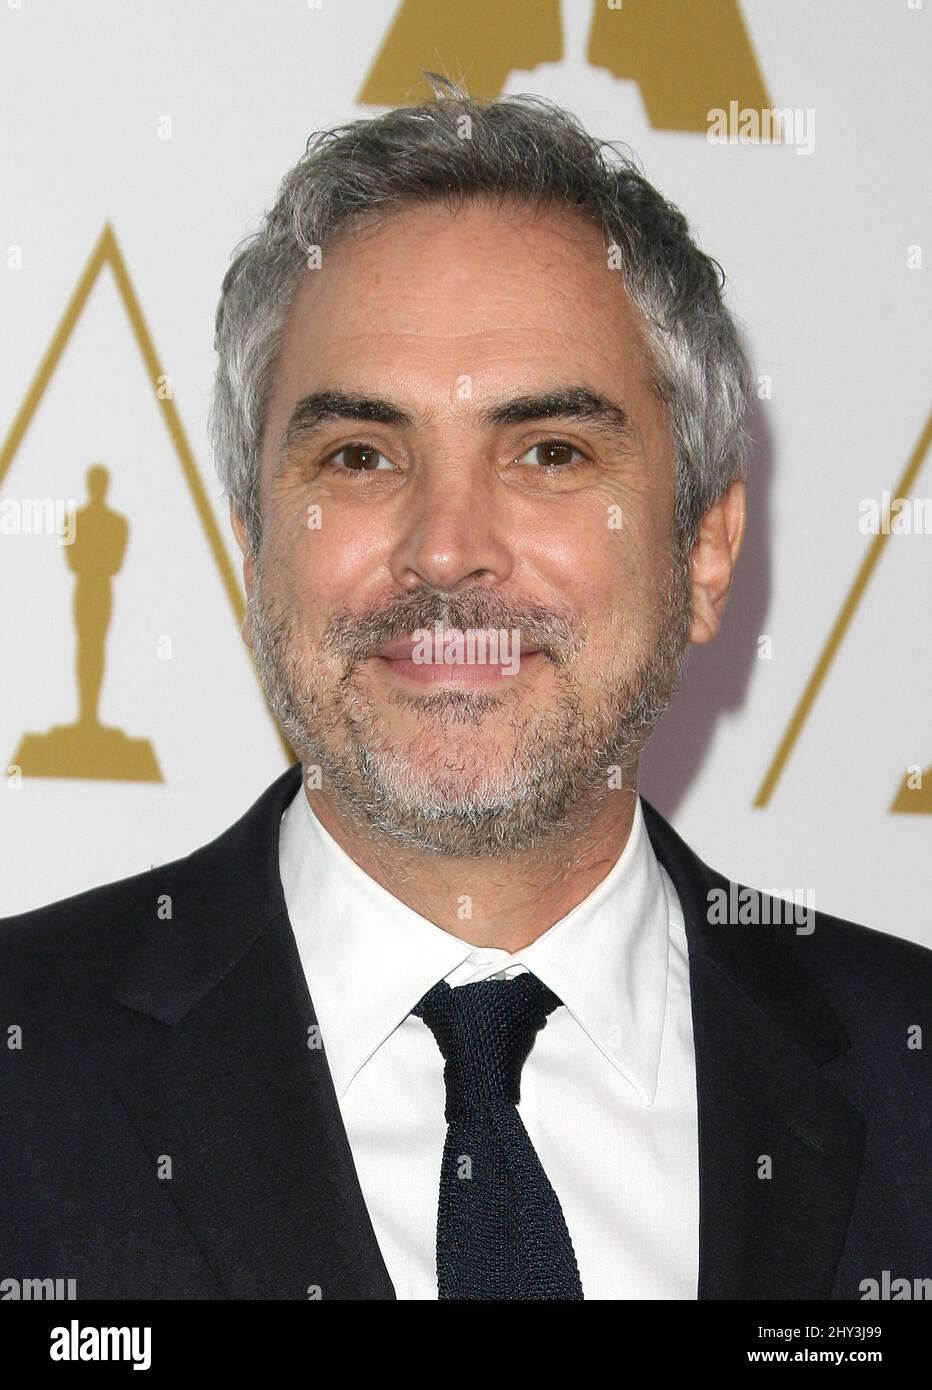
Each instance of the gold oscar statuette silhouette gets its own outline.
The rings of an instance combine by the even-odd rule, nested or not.
[[[55,726],[46,733],[25,733],[12,761],[27,776],[160,782],[164,780],[153,748],[148,739],[128,737],[121,729],[99,723],[98,706],[105,668],[105,644],[112,611],[112,580],[122,566],[130,528],[127,519],[105,504],[110,475],[107,467],[95,463],[86,472],[88,503],[77,511],[72,544],[64,546],[67,563],[76,576],[73,611],[77,642],[76,667],[79,701],[78,719],[75,724]]]

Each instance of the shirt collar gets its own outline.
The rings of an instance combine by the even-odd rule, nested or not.
[[[344,851],[312,811],[302,785],[281,819],[280,868],[285,899],[337,1093],[341,1098],[359,1070],[440,978],[455,985],[523,967],[534,972],[561,1000],[602,1056],[626,1078],[646,1105],[652,1105],[656,1092],[667,990],[669,928],[679,909],[674,888],[655,857],[637,797],[629,838],[611,870],[583,901],[528,946],[515,953],[478,948],[438,927],[393,896]]]

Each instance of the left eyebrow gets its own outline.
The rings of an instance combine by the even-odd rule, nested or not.
[[[547,392],[530,394],[501,401],[482,412],[479,417],[481,423],[488,427],[536,422],[538,420],[561,419],[577,420],[605,436],[619,448],[627,448],[631,444],[632,428],[628,413],[624,408],[589,388],[578,386],[566,386]]]

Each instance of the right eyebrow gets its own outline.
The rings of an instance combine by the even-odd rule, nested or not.
[[[335,420],[344,419],[392,426],[409,427],[414,424],[413,418],[396,404],[384,398],[339,390],[326,390],[309,394],[298,402],[290,417],[281,441],[280,452],[285,455],[299,442],[306,442],[326,424]]]

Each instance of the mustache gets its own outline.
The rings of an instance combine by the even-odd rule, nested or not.
[[[518,602],[486,589],[474,588],[457,594],[421,590],[402,595],[387,605],[360,611],[344,609],[331,616],[324,630],[321,643],[328,650],[348,658],[352,666],[367,659],[388,642],[409,639],[420,629],[432,630],[437,622],[445,629],[518,631],[555,664],[562,665],[573,659],[580,649],[581,642],[567,617],[539,604]]]

